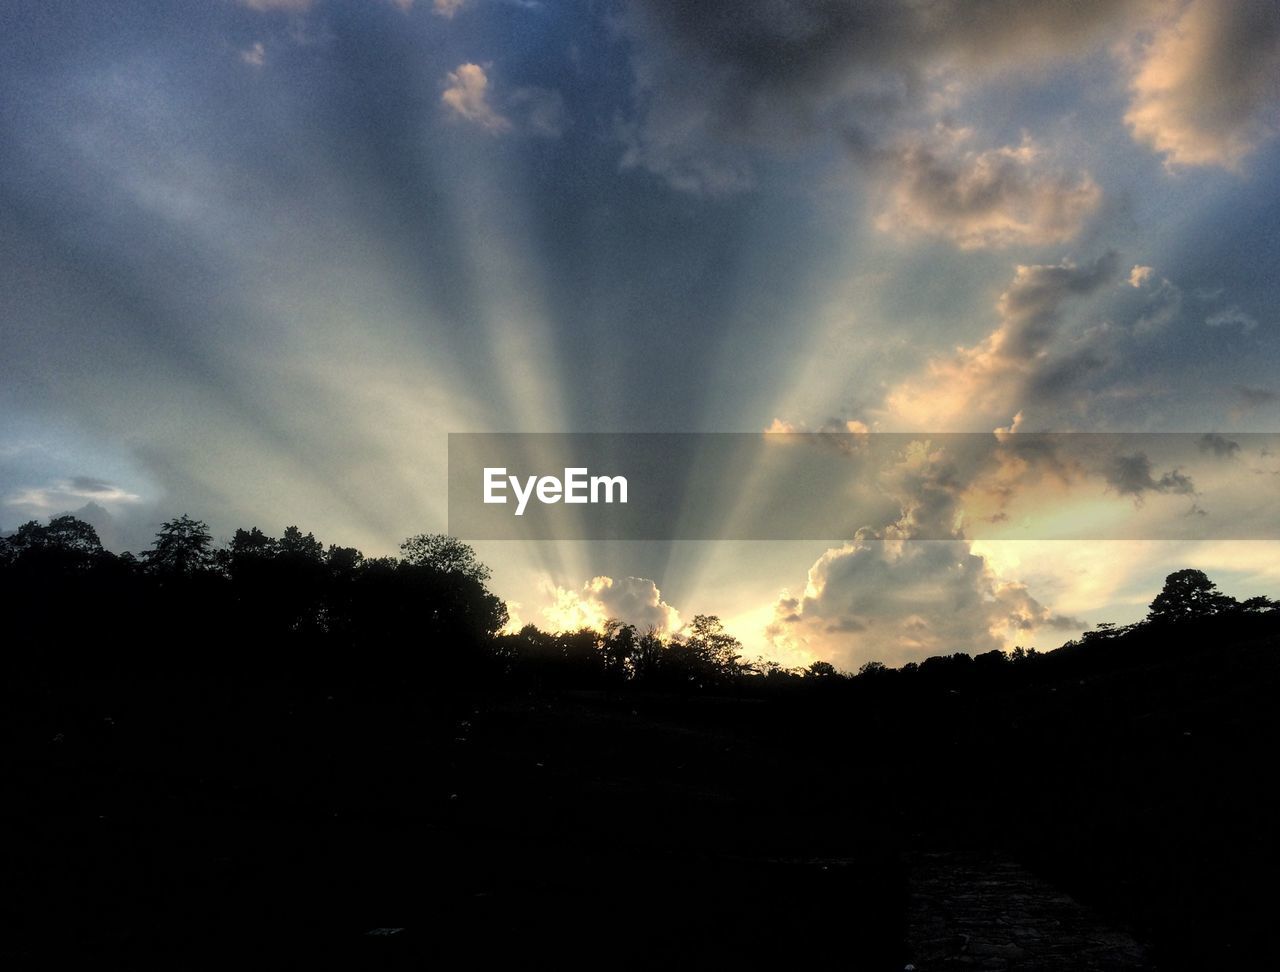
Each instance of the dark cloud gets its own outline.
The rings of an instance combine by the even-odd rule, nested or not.
[[[1074,630],[1078,631],[1086,627],[1086,623],[1081,619],[1065,615],[1051,615],[1043,622],[1046,626],[1055,630],[1063,631]]]
[[[112,484],[100,479],[84,476],[74,476],[70,481],[72,488],[78,491],[86,493],[116,493],[116,487]]]
[[[881,142],[894,123],[925,100],[930,72],[948,64],[978,75],[1077,55],[1092,48],[1141,4],[1140,0],[1088,0],[1070,4],[1041,0],[994,0],[978,5],[952,0],[910,5],[893,0],[820,0],[791,4],[762,0],[711,0],[693,5],[682,0],[644,0],[629,7],[624,22],[633,42],[638,116],[623,132],[628,143],[627,164],[646,166],[681,188],[715,193],[749,186],[752,172],[741,149],[820,131],[839,131],[867,143]]]
[[[1067,260],[1057,264],[1018,266],[1013,281],[996,302],[1001,324],[980,343],[928,361],[920,373],[889,390],[881,415],[899,427],[946,429],[992,428],[1029,409],[1056,416],[1062,413],[1067,394],[1089,374],[1104,369],[1110,361],[1115,336],[1106,328],[1083,330],[1067,327],[1063,317],[1070,301],[1096,293],[1116,279],[1119,262],[1113,251],[1082,267]]]
[[[1004,321],[1001,352],[1010,357],[1026,360],[1036,357],[1056,334],[1060,321],[1060,313],[1067,298],[1091,294],[1115,280],[1120,261],[1115,251],[1108,251],[1090,264],[1080,266],[1067,262],[1051,265],[1022,266],[1017,269],[1014,282],[999,299],[998,308]]]
[[[1067,4],[1052,0],[906,3],[895,0],[811,0],[807,2],[642,0],[628,7],[623,21],[634,46],[637,115],[621,129],[628,146],[624,164],[644,166],[682,189],[714,193],[735,191],[753,183],[749,149],[823,131],[843,133],[860,157],[880,146],[903,120],[926,106],[938,76],[949,69],[970,81],[1013,69],[1036,69],[1106,47],[1118,52],[1127,41],[1140,49],[1120,66],[1131,75],[1132,100],[1125,118],[1135,138],[1177,163],[1235,166],[1273,127],[1261,109],[1271,94],[1280,51],[1280,20],[1267,0],[1197,0],[1185,5],[1137,0],[1086,0]],[[1097,199],[1086,179],[1030,175],[996,156],[976,156],[966,171],[918,150],[900,156],[916,177],[898,183],[918,203],[913,215],[958,216],[968,245],[993,237],[989,226],[975,237],[972,230],[990,216],[991,192],[1012,212],[1039,206],[1038,219],[1019,233],[1046,240],[1070,230]]]
[[[864,623],[853,617],[847,617],[827,626],[826,631],[833,634],[858,632],[865,631],[867,627]]]
[[[1181,494],[1191,494],[1195,491],[1193,482],[1189,477],[1175,469],[1161,475],[1158,479],[1154,477],[1152,464],[1146,454],[1140,452],[1125,456],[1116,456],[1103,474],[1107,484],[1118,493],[1139,499],[1147,492]]]
[[[1238,442],[1227,438],[1218,433],[1206,433],[1199,439],[1199,447],[1201,452],[1210,453],[1219,458],[1228,458],[1237,454],[1241,450]]]

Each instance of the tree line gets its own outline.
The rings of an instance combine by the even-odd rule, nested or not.
[[[486,587],[492,573],[467,543],[440,533],[407,537],[396,557],[367,557],[356,548],[328,544],[292,525],[276,538],[256,527],[237,529],[228,543],[216,545],[207,524],[184,514],[164,523],[142,555],[106,551],[92,525],[66,513],[43,524],[33,519],[0,540],[0,586],[26,609],[10,615],[9,628],[25,649],[20,655],[35,662],[53,642],[68,659],[105,631],[130,632],[134,646],[161,652],[255,652],[264,659],[273,652],[310,651],[315,659],[345,653],[350,664],[396,651],[400,661],[441,674],[469,672],[564,686],[640,686],[668,690],[721,690],[749,685],[778,688],[849,683],[997,681],[1013,671],[1030,672],[1048,653],[1022,647],[973,655],[960,651],[892,669],[874,660],[849,674],[822,660],[800,669],[765,660],[744,661],[741,644],[715,616],[699,614],[679,633],[665,633],[612,619],[600,630],[545,632],[531,624],[509,633],[507,605]],[[1201,570],[1185,569],[1169,575],[1142,622],[1121,627],[1105,623],[1064,646],[1059,658],[1120,639],[1134,640],[1208,619],[1277,615],[1280,604],[1264,596],[1238,601],[1220,591]]]
[[[256,652],[264,661],[271,652],[307,651],[315,661],[345,652],[348,658],[397,656],[397,664],[441,674],[492,674],[569,684],[632,682],[692,689],[723,687],[751,670],[741,659],[741,645],[714,616],[697,615],[680,635],[664,635],[612,620],[603,631],[544,632],[529,624],[517,633],[502,633],[509,620],[506,604],[487,588],[492,573],[468,544],[444,534],[418,534],[403,541],[397,557],[368,557],[354,547],[329,545],[291,525],[277,538],[256,527],[237,529],[228,543],[216,545],[207,523],[184,514],[162,524],[149,548],[139,555],[106,551],[92,525],[68,513],[44,523],[31,520],[0,540],[0,585],[24,610],[11,616],[10,625],[26,657],[36,660],[51,643],[81,647],[105,631],[130,632],[132,646],[150,650]]]

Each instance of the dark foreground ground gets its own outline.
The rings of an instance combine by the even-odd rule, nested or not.
[[[120,675],[19,674],[4,681],[4,777],[0,959],[8,968],[427,967],[450,955],[597,967],[780,962],[798,968],[1189,969],[1248,967],[1272,954],[1277,804],[1273,791],[1280,643],[1268,625],[1200,634],[1171,646],[1157,638],[1089,647],[1039,666],[1035,678],[945,676],[905,688],[893,681],[689,696],[530,685],[436,688],[418,671],[354,678],[349,671],[178,672]]]

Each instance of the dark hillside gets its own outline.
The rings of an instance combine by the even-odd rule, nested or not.
[[[1280,732],[1280,613],[1263,600],[1098,632],[1053,652],[944,656],[898,670],[871,665],[854,678],[819,665],[804,673],[743,666],[719,621],[699,616],[685,638],[667,640],[616,624],[603,633],[497,635],[506,613],[485,587],[488,572],[442,538],[420,538],[403,560],[368,560],[295,533],[278,541],[246,534],[228,551],[210,551],[203,566],[138,561],[33,533],[0,564],[8,631],[0,688],[6,782],[2,951],[10,967],[202,967],[264,963],[421,966],[453,947],[469,955],[596,965],[748,961],[862,968],[1209,968],[1260,963],[1269,953],[1277,861],[1274,759]]]

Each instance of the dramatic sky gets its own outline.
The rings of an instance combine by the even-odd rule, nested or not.
[[[114,549],[143,549],[161,521],[183,511],[207,520],[220,539],[249,524],[276,534],[293,522],[324,540],[389,554],[407,534],[445,529],[447,432],[999,431],[1217,432],[1196,455],[1274,493],[1280,460],[1228,436],[1276,429],[1280,414],[1280,139],[1280,14],[1272,0],[700,0],[197,0],[71,4],[9,0],[0,13],[0,526],[80,510]],[[923,441],[881,480],[898,512],[843,543],[479,543],[516,615],[544,626],[595,623],[610,614],[675,630],[695,612],[720,614],[749,649],[791,662],[828,657],[844,667],[1020,643],[1049,648],[1099,621],[1134,621],[1171,569],[1200,566],[1233,595],[1280,594],[1280,544],[1261,539],[1062,541],[979,539],[955,523],[960,503],[1049,488],[1011,452],[979,482],[958,482],[945,452]],[[1213,473],[1131,455],[1122,467],[1076,474],[1078,516],[1142,507],[1176,517],[1231,516],[1202,499]]]

